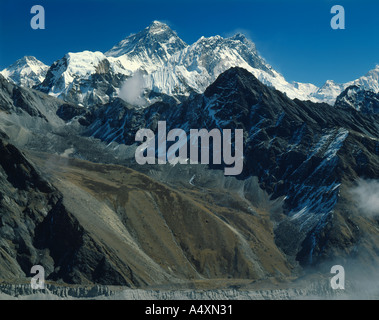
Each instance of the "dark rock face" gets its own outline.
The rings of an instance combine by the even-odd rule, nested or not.
[[[44,250],[48,249],[50,255],[54,262],[54,270],[48,275],[48,279],[55,281],[62,280],[67,283],[89,283],[129,285],[129,276],[125,279],[113,266],[106,254],[102,249],[83,228],[72,214],[68,212],[60,200],[53,209],[48,214],[42,223],[36,228],[34,242],[37,249]]]
[[[56,113],[60,118],[67,122],[71,120],[76,117],[82,116],[86,114],[86,109],[84,108],[79,107],[75,105],[71,104],[63,103],[58,109]]]
[[[0,164],[6,172],[7,179],[15,188],[23,190],[34,189],[46,193],[53,192],[52,186],[42,179],[32,166],[26,160],[19,150],[11,144],[7,144],[3,141],[1,141],[0,146],[1,155]]]
[[[59,197],[52,186],[41,178],[30,163],[25,158],[13,145],[1,140],[0,145],[1,154],[0,167],[1,176],[0,180],[1,196],[0,212],[1,220],[1,226],[0,230],[1,238],[1,242],[0,249],[3,259],[1,264],[2,274],[15,277],[19,276],[20,274],[29,275],[31,266],[48,258],[40,255],[33,244],[33,237],[35,229],[45,218],[47,212],[53,208]]]

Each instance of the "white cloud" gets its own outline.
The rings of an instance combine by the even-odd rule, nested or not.
[[[144,77],[141,73],[137,71],[133,76],[125,81],[120,90],[119,97],[128,103],[135,106],[145,106],[147,102],[143,95],[146,86]]]
[[[359,179],[356,186],[351,189],[351,193],[358,206],[358,207],[362,214],[366,216],[371,217],[379,216],[379,180],[369,180]]]

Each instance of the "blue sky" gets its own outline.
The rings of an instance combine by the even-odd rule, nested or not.
[[[190,44],[202,36],[210,36],[214,35],[229,36],[237,32],[244,32],[255,43],[260,54],[289,81],[310,82],[321,86],[328,78],[340,82],[346,82],[359,77],[379,64],[379,0],[292,0],[288,1],[272,0],[203,0],[149,1],[145,0],[133,1],[109,0],[67,0],[0,0],[0,70],[25,55],[32,55],[49,65],[66,53],[88,50],[105,52],[128,35],[142,30],[154,20],[158,20],[168,23],[184,41]],[[34,30],[30,27],[31,7],[37,4],[44,6],[46,15],[46,30]],[[346,15],[346,30],[334,30],[330,27],[331,7],[337,4],[344,6]]]

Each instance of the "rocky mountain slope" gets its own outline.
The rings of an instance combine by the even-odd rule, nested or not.
[[[27,278],[30,266],[35,263],[45,264],[49,280],[81,284],[87,283],[118,284],[134,287],[148,285],[180,283],[187,280],[244,279],[288,279],[311,267],[354,261],[365,268],[377,268],[379,242],[377,217],[365,215],[350,193],[357,177],[379,179],[379,114],[362,112],[350,107],[291,100],[284,94],[263,84],[250,72],[241,68],[231,68],[223,73],[201,94],[193,93],[182,103],[157,102],[145,108],[137,108],[119,99],[89,109],[51,97],[36,90],[19,87],[0,77],[0,121],[2,154],[0,168],[1,205],[1,253],[4,258],[0,278]],[[225,177],[219,165],[137,165],[134,158],[135,134],[139,128],[149,128],[156,132],[158,120],[166,120],[168,128],[244,129],[244,171],[239,177]]]
[[[131,108],[121,101],[116,101],[93,111],[92,121],[85,133],[109,143],[133,144],[135,135],[139,128],[149,128],[156,132],[158,120],[165,120],[168,125],[167,131],[173,128],[196,128],[200,127],[208,129],[240,128],[244,129],[244,177],[257,176],[262,187],[275,198],[285,197],[284,209],[290,221],[283,221],[276,230],[277,242],[286,253],[295,255],[305,264],[312,263],[314,256],[318,254],[317,239],[329,223],[333,213],[338,204],[344,183],[350,183],[360,176],[377,179],[379,175],[378,148],[379,143],[378,118],[376,114],[363,115],[352,108],[338,107],[334,108],[327,104],[315,104],[298,100],[291,100],[281,93],[265,86],[244,69],[233,68],[222,74],[202,95],[195,96],[174,109],[167,104],[157,103],[143,110]],[[296,233],[293,243],[288,241],[288,232]]]
[[[148,285],[178,283],[191,280],[233,278],[262,279],[274,276],[279,278],[289,276],[293,267],[275,245],[269,211],[258,208],[256,214],[253,205],[236,193],[214,188],[207,197],[199,190],[173,189],[125,167],[97,164],[40,153],[24,154],[5,140],[1,140],[1,225],[0,229],[1,237],[0,252],[3,257],[0,270],[2,279],[18,282],[28,277],[32,265],[39,264],[44,266],[47,278],[51,281],[63,281],[67,283],[88,284],[92,283],[122,285],[133,287]],[[238,209],[231,207],[240,202]],[[222,193],[222,205],[219,199]]]
[[[48,280],[82,284],[100,283],[139,287],[145,285],[178,283],[191,280],[240,278],[257,279],[271,277],[288,277],[295,267],[275,245],[270,212],[277,210],[252,179],[246,182],[245,189],[256,190],[256,202],[247,200],[235,190],[217,185],[211,187],[208,195],[186,183],[180,188],[159,182],[145,175],[122,166],[98,164],[67,158],[70,152],[62,152],[61,156],[55,155],[63,146],[59,139],[75,143],[71,154],[83,158],[78,153],[83,143],[87,158],[95,159],[97,152],[97,143],[87,138],[74,137],[73,132],[80,122],[58,120],[62,107],[75,112],[83,109],[31,89],[20,88],[1,78],[1,115],[0,128],[10,134],[2,133],[0,170],[1,202],[1,241],[0,248],[3,258],[0,273],[2,279],[19,282],[28,277],[32,265],[39,264],[44,265]],[[224,179],[222,174],[212,175],[203,168],[204,188],[209,180]],[[9,141],[27,150],[23,153]],[[43,135],[49,136],[48,143],[44,143]],[[34,150],[46,150],[50,153],[42,153]]]

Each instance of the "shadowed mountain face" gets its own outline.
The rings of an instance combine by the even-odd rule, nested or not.
[[[195,96],[174,109],[160,102],[145,109],[130,109],[120,101],[103,107],[95,111],[94,122],[86,129],[88,134],[108,142],[115,141],[121,143],[132,144],[138,128],[149,128],[155,131],[159,120],[167,121],[168,129],[177,128],[195,128],[244,129],[244,170],[241,179],[251,176],[259,177],[260,184],[273,198],[286,197],[284,209],[289,219],[284,221],[276,229],[277,243],[287,254],[294,255],[304,264],[312,263],[317,250],[317,239],[329,220],[340,198],[341,184],[354,181],[358,177],[379,178],[378,139],[379,135],[378,118],[376,114],[363,114],[351,108],[332,107],[327,104],[317,104],[288,99],[284,94],[263,85],[251,73],[239,68],[233,68],[222,74],[202,95]],[[290,231],[294,236],[290,242],[288,237]]]
[[[46,265],[48,279],[74,283],[96,283],[135,286],[203,280],[228,279],[258,280],[273,277],[282,279],[298,275],[298,266],[318,265],[335,259],[377,262],[379,245],[378,220],[373,216],[365,216],[350,194],[350,189],[357,177],[379,179],[379,119],[377,114],[360,112],[351,108],[291,100],[286,95],[262,84],[252,74],[241,68],[233,68],[221,74],[202,94],[193,94],[180,105],[158,102],[146,108],[136,108],[118,99],[90,110],[66,103],[33,90],[14,86],[1,77],[0,126],[7,134],[2,136],[1,170],[0,181],[3,195],[0,208],[2,241],[0,249],[7,262],[1,270],[3,278],[25,277],[32,264]],[[134,158],[136,132],[143,127],[157,131],[157,122],[167,121],[167,129],[244,129],[244,171],[239,177],[225,177],[220,165],[137,165]],[[11,231],[16,224],[20,232]]]

